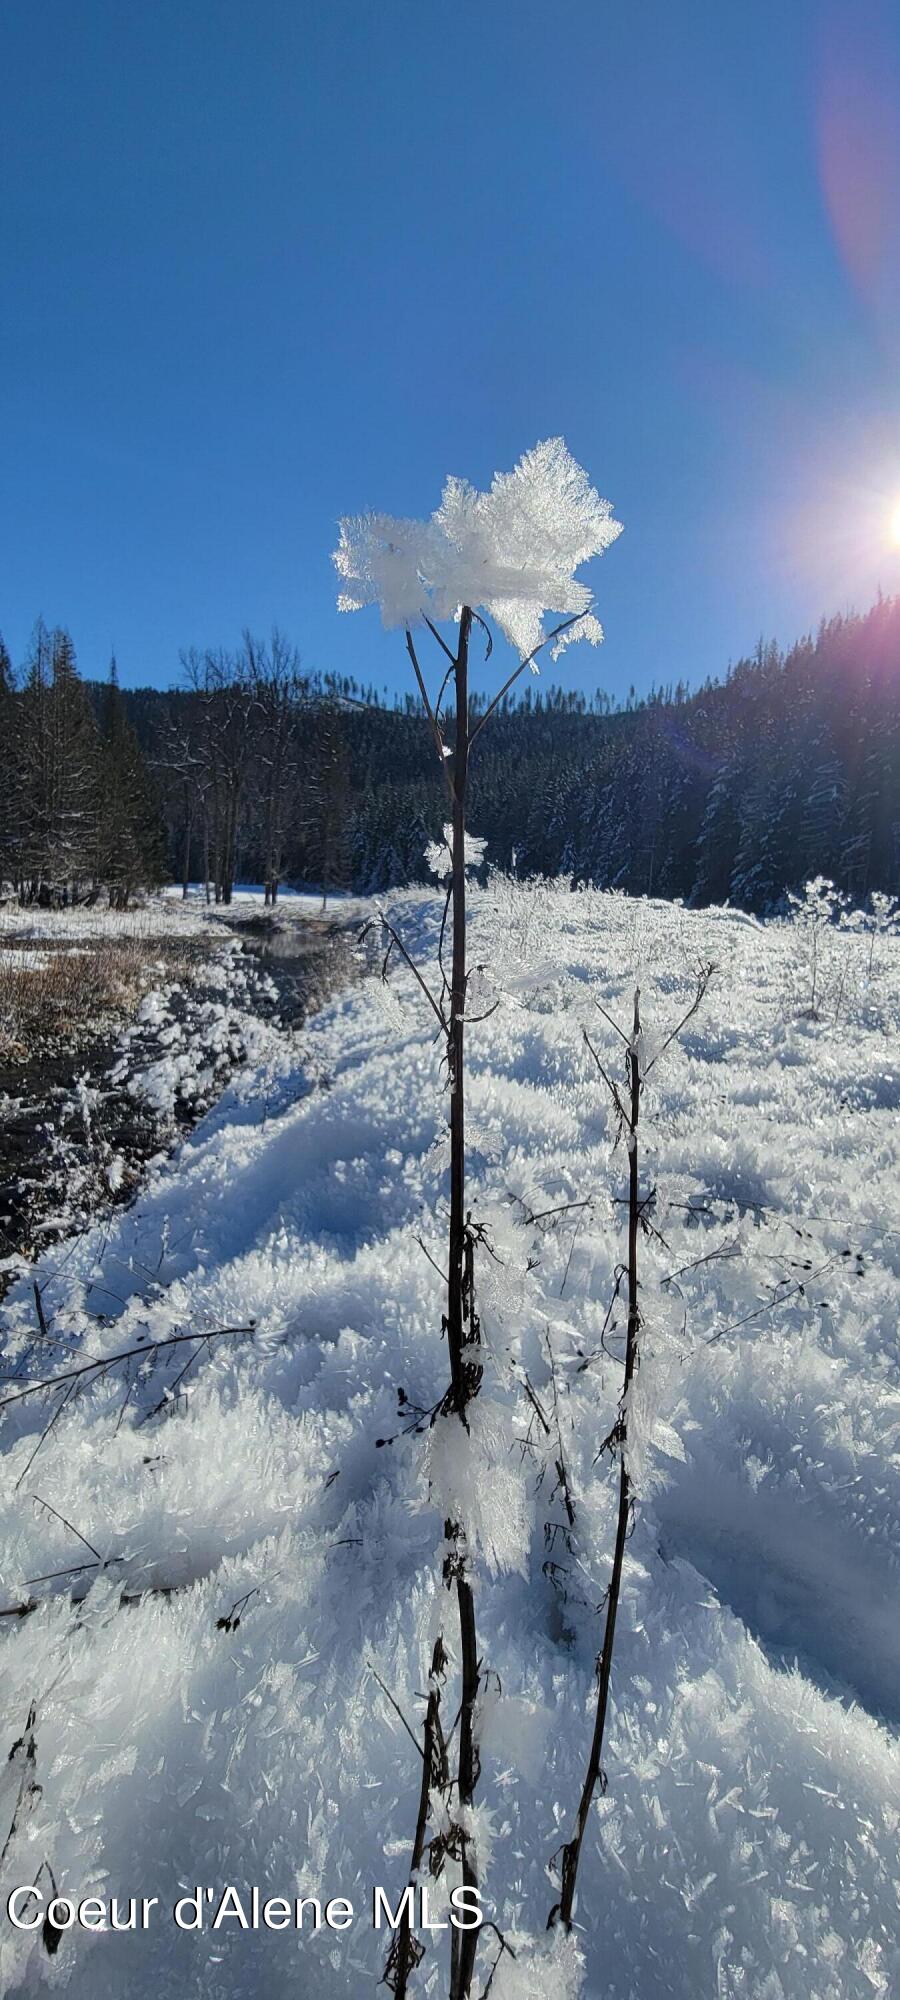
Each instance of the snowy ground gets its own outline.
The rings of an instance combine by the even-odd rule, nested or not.
[[[201,884],[191,884],[186,900],[180,885],[170,885],[156,895],[146,896],[124,913],[108,909],[104,903],[89,906],[84,903],[59,909],[23,908],[14,900],[0,905],[0,949],[5,939],[25,940],[44,939],[57,947],[70,940],[143,940],[164,935],[189,937],[207,934],[211,927],[219,931],[222,917],[243,917],[264,912],[264,890],[260,884],[237,884],[230,906],[208,904]],[[322,894],[280,888],[275,915],[291,920],[299,916],[319,916],[322,912]],[[351,920],[364,912],[362,903],[342,893],[328,893],[325,915],[341,914]]]
[[[319,917],[323,911],[322,891],[296,890],[282,884],[278,890],[277,903],[272,912],[275,917],[292,920],[298,916]],[[181,885],[170,885],[161,893],[167,904],[179,906],[194,917],[207,913],[214,918],[217,906],[207,904],[203,884],[191,883],[188,896],[184,900]],[[233,890],[232,903],[225,908],[239,916],[245,915],[249,909],[263,911],[265,907],[264,888],[262,884],[238,883]],[[343,891],[329,891],[325,898],[325,915],[339,914],[351,918],[368,912],[361,900]]]
[[[20,940],[45,939],[56,946],[70,940],[134,939],[140,941],[163,935],[196,935],[204,930],[206,923],[206,906],[199,896],[183,901],[180,890],[148,898],[125,912],[111,911],[104,905],[88,906],[84,904],[59,909],[23,908],[13,901],[0,907],[0,937]]]
[[[827,940],[822,1019],[805,1014],[808,946],[796,928],[606,895],[494,884],[473,897],[474,952],[491,1016],[469,1036],[473,1208],[491,1237],[478,1269],[489,1363],[463,1506],[480,1544],[477,1618],[487,1667],[479,1828],[487,1902],[518,1956],[501,1960],[490,2000],[865,2000],[898,1992],[898,1414],[900,944],[850,935]],[[41,1598],[31,1615],[0,1620],[6,1659],[0,1744],[15,1751],[0,1782],[3,1899],[47,1864],[64,1892],[160,1898],[146,1935],[67,1933],[57,1953],[0,1921],[2,1991],[229,2000],[374,1996],[387,1941],[369,1925],[372,1884],[403,1888],[419,1783],[418,1758],[375,1674],[417,1728],[435,1621],[447,1607],[435,1575],[443,1516],[426,1476],[429,1436],[403,1435],[396,1391],[429,1408],[445,1388],[440,1276],[446,1104],[431,1018],[402,966],[385,992],[375,975],[325,1008],[295,1041],[271,1036],[174,1157],[156,1166],[135,1206],[51,1253],[38,1269],[49,1339],[37,1342],[30,1276],[7,1299],[8,1367],[30,1376],[171,1334],[256,1324],[201,1351],[174,1395],[164,1395],[194,1348],[174,1348],[138,1381],[115,1370],[70,1402],[33,1456],[61,1394],[6,1407],[0,1525],[4,1605]],[[658,1191],[642,1258],[645,1341],[633,1466],[640,1496],[620,1615],[607,1778],[585,1845],[577,1912],[584,1984],[563,1941],[544,1947],[552,1855],[570,1833],[592,1716],[593,1672],[614,1527],[614,1469],[595,1455],[617,1412],[623,1315],[612,1310],[626,1168],[581,1027],[612,1066],[621,1052],[594,1000],[624,1019],[635,977],[656,1046],[687,1005],[702,958],[718,967],[704,1010],[655,1067],[643,1108],[642,1188]],[[171,1905],[197,1886],[351,1898],[358,1916],[345,1931],[177,1930]],[[392,905],[410,946],[434,957],[439,906],[417,891]],[[435,1933],[413,1987],[446,1994],[446,1933]],[[563,1451],[576,1509],[570,1546],[552,1461]],[[535,1222],[528,1216],[590,1197],[589,1206]],[[498,1949],[492,1932],[484,1940],[482,1987]],[[524,1375],[552,1423],[545,1440]]]

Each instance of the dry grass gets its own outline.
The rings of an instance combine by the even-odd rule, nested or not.
[[[75,1044],[133,1013],[143,995],[156,984],[189,980],[195,975],[201,955],[196,941],[136,935],[106,935],[83,939],[76,945],[7,936],[0,947],[0,1060],[25,1061],[39,1047],[62,1042]]]

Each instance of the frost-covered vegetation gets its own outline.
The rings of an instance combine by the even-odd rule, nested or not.
[[[478,971],[468,960],[467,874],[483,860],[485,839],[471,836],[468,823],[472,750],[510,689],[548,644],[556,657],[573,639],[603,640],[591,589],[574,572],[614,540],[621,528],[559,437],[526,452],[510,474],[496,474],[487,493],[455,478],[446,481],[440,506],[428,522],[373,515],[344,519],[334,560],[345,586],[337,602],[347,612],[378,604],[386,627],[404,625],[407,649],[451,810],[441,843],[429,843],[425,861],[447,884],[434,979],[425,978],[396,926],[382,912],[381,925],[387,944],[382,976],[394,951],[409,968],[439,1027],[449,1090],[449,1195],[445,1245],[447,1385],[417,1416],[431,1428],[430,1492],[444,1503],[443,1584],[456,1603],[459,1643],[458,1712],[449,1738],[442,1710],[448,1659],[443,1618],[434,1632],[421,1754],[423,1770],[405,1893],[413,1898],[425,1868],[441,1882],[455,1866],[470,1918],[450,1939],[449,2000],[470,2000],[479,1946],[470,1911],[484,1880],[477,1792],[482,1769],[483,1704],[494,1674],[478,1627],[475,1565],[484,1541],[478,1517],[481,1498],[480,1455],[502,1462],[505,1446],[489,1403],[485,1402],[478,1264],[491,1239],[472,1211],[467,1174],[467,1026],[486,1017],[475,1011]],[[469,653],[474,628],[482,627],[490,656],[494,638],[478,606],[490,614],[520,658],[477,719],[471,714]],[[424,1950],[412,1913],[405,1911],[386,1961],[384,1979],[397,2000],[404,2000]],[[596,1746],[580,1812],[578,1837],[565,1851],[560,1917],[569,1931],[583,1824],[598,1774]],[[443,654],[441,686],[430,695],[412,634],[425,626]],[[629,1396],[637,1315],[632,1231],[629,1330],[623,1397]],[[617,1550],[608,1631],[614,1630],[622,1558]],[[456,626],[452,645],[440,634],[435,618]],[[454,711],[451,738],[443,701],[449,689]],[[547,611],[568,614],[549,631],[543,622]],[[594,1738],[602,1734],[603,1694]]]
[[[190,951],[165,946],[168,963],[160,957],[159,934],[116,935],[112,930],[76,944],[46,937],[37,945],[19,934],[0,944],[0,1060],[27,1059],[40,1047],[78,1044],[132,1011],[141,997],[162,976],[173,980],[180,972],[189,978],[195,964]]]
[[[38,1933],[1,1933],[3,1989],[154,1999],[162,1990],[238,2000],[299,1990],[343,2000],[376,1990],[387,1940],[369,1926],[372,1883],[404,1888],[422,1764],[393,1702],[417,1734],[444,1590],[434,1565],[449,1510],[477,1550],[477,1620],[490,1675],[479,1698],[482,1771],[472,1825],[486,1907],[506,1939],[490,2000],[871,2000],[897,1990],[897,1657],[900,945],[895,934],[827,927],[828,988],[808,994],[808,921],[777,922],[496,877],[473,895],[471,951],[483,1020],[469,1030],[469,1194],[485,1242],[478,1268],[484,1382],[465,1451],[427,1417],[441,1391],[448,1147],[442,1049],[415,977],[396,953],[387,988],[374,935],[371,976],[309,1021],[300,1043],[271,1034],[175,1157],[156,1165],[135,1205],[49,1253],[7,1300],[6,1395],[90,1361],[79,1387],[5,1403],[2,1512],[5,1748],[3,1892],[50,1869],[63,1892],[160,1896],[158,1919],[141,1939],[70,1931],[50,1957]],[[641,1116],[643,1353],[629,1417],[637,1510],[626,1554],[604,1771],[581,1856],[575,1930],[544,1933],[558,1885],[547,1866],[571,1833],[595,1702],[594,1669],[617,1515],[615,1469],[600,1449],[618,1418],[624,1331],[619,1297],[628,1160],[582,1030],[612,1075],[623,1075],[616,1030],[639,983],[648,1063],[694,995],[698,965],[717,966],[704,1006],[649,1072]],[[359,1916],[346,1931],[177,1931],[167,1911],[199,1883],[353,1899]],[[385,912],[420,967],[434,971],[443,898],[413,890]],[[446,1993],[446,1933],[432,1934],[414,1983],[423,1996]],[[189,1334],[192,1339],[107,1369],[113,1355]],[[481,1986],[501,1948],[487,1927],[478,1946]],[[452,1863],[431,1899],[440,1915]]]
[[[147,1157],[168,1145],[216,1099],[233,1068],[248,1059],[278,1009],[278,993],[258,958],[244,952],[241,939],[210,919],[202,902],[155,898],[128,912],[81,906],[52,910],[0,908],[0,1298],[24,1256],[84,1224],[93,1212],[130,1198]]]

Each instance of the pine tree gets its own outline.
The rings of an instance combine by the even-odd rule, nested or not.
[[[98,731],[88,693],[78,674],[72,638],[64,628],[56,628],[51,639],[50,727],[52,764],[52,806],[47,868],[49,882],[75,901],[82,883],[93,880],[100,804]]]
[[[21,742],[19,762],[21,805],[18,877],[22,896],[30,900],[43,896],[49,901],[51,866],[50,862],[55,805],[55,765],[53,749],[51,655],[50,637],[42,618],[38,618],[32,633],[25,668],[25,678],[21,701]]]
[[[349,762],[339,714],[336,708],[329,718],[318,786],[318,807],[320,854],[320,873],[324,911],[329,892],[346,889],[349,879],[349,815],[350,795]]]
[[[116,659],[112,656],[104,699],[99,765],[102,801],[98,815],[95,866],[96,877],[106,885],[111,907],[124,909],[137,886],[155,886],[165,874],[165,844],[157,804],[136,735],[127,719],[119,685]]]
[[[15,882],[18,875],[18,851],[20,839],[20,776],[17,752],[17,698],[11,660],[4,642],[0,635],[0,898],[3,893],[3,884]]]
[[[696,846],[695,872],[691,890],[691,900],[699,904],[724,903],[730,894],[737,855],[741,822],[741,803],[744,787],[744,772],[741,759],[732,752],[720,765],[708,792]]]
[[[797,844],[797,884],[821,872],[823,855],[831,865],[831,858],[840,852],[846,811],[846,778],[837,757],[820,738],[812,747],[812,770],[804,802]]]

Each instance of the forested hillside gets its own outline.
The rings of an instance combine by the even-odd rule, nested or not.
[[[834,619],[785,654],[770,644],[733,668],[722,681],[689,693],[684,680],[614,711],[608,701],[531,684],[524,699],[499,712],[472,769],[472,822],[494,863],[522,875],[538,873],[703,903],[727,900],[763,912],[810,875],[824,873],[855,898],[900,888],[900,600],[890,598],[861,616]],[[361,684],[309,678],[296,651],[277,632],[266,646],[247,639],[235,654],[188,654],[179,687],[167,692],[90,683],[86,702],[68,634],[47,635],[41,626],[18,676],[0,659],[3,804],[0,808],[0,873],[17,882],[74,873],[118,880],[158,874],[210,879],[211,893],[227,902],[235,879],[282,882],[370,891],[424,878],[424,846],[440,829],[445,811],[428,731],[412,697],[391,709]],[[98,782],[106,800],[103,856],[96,848]]]

